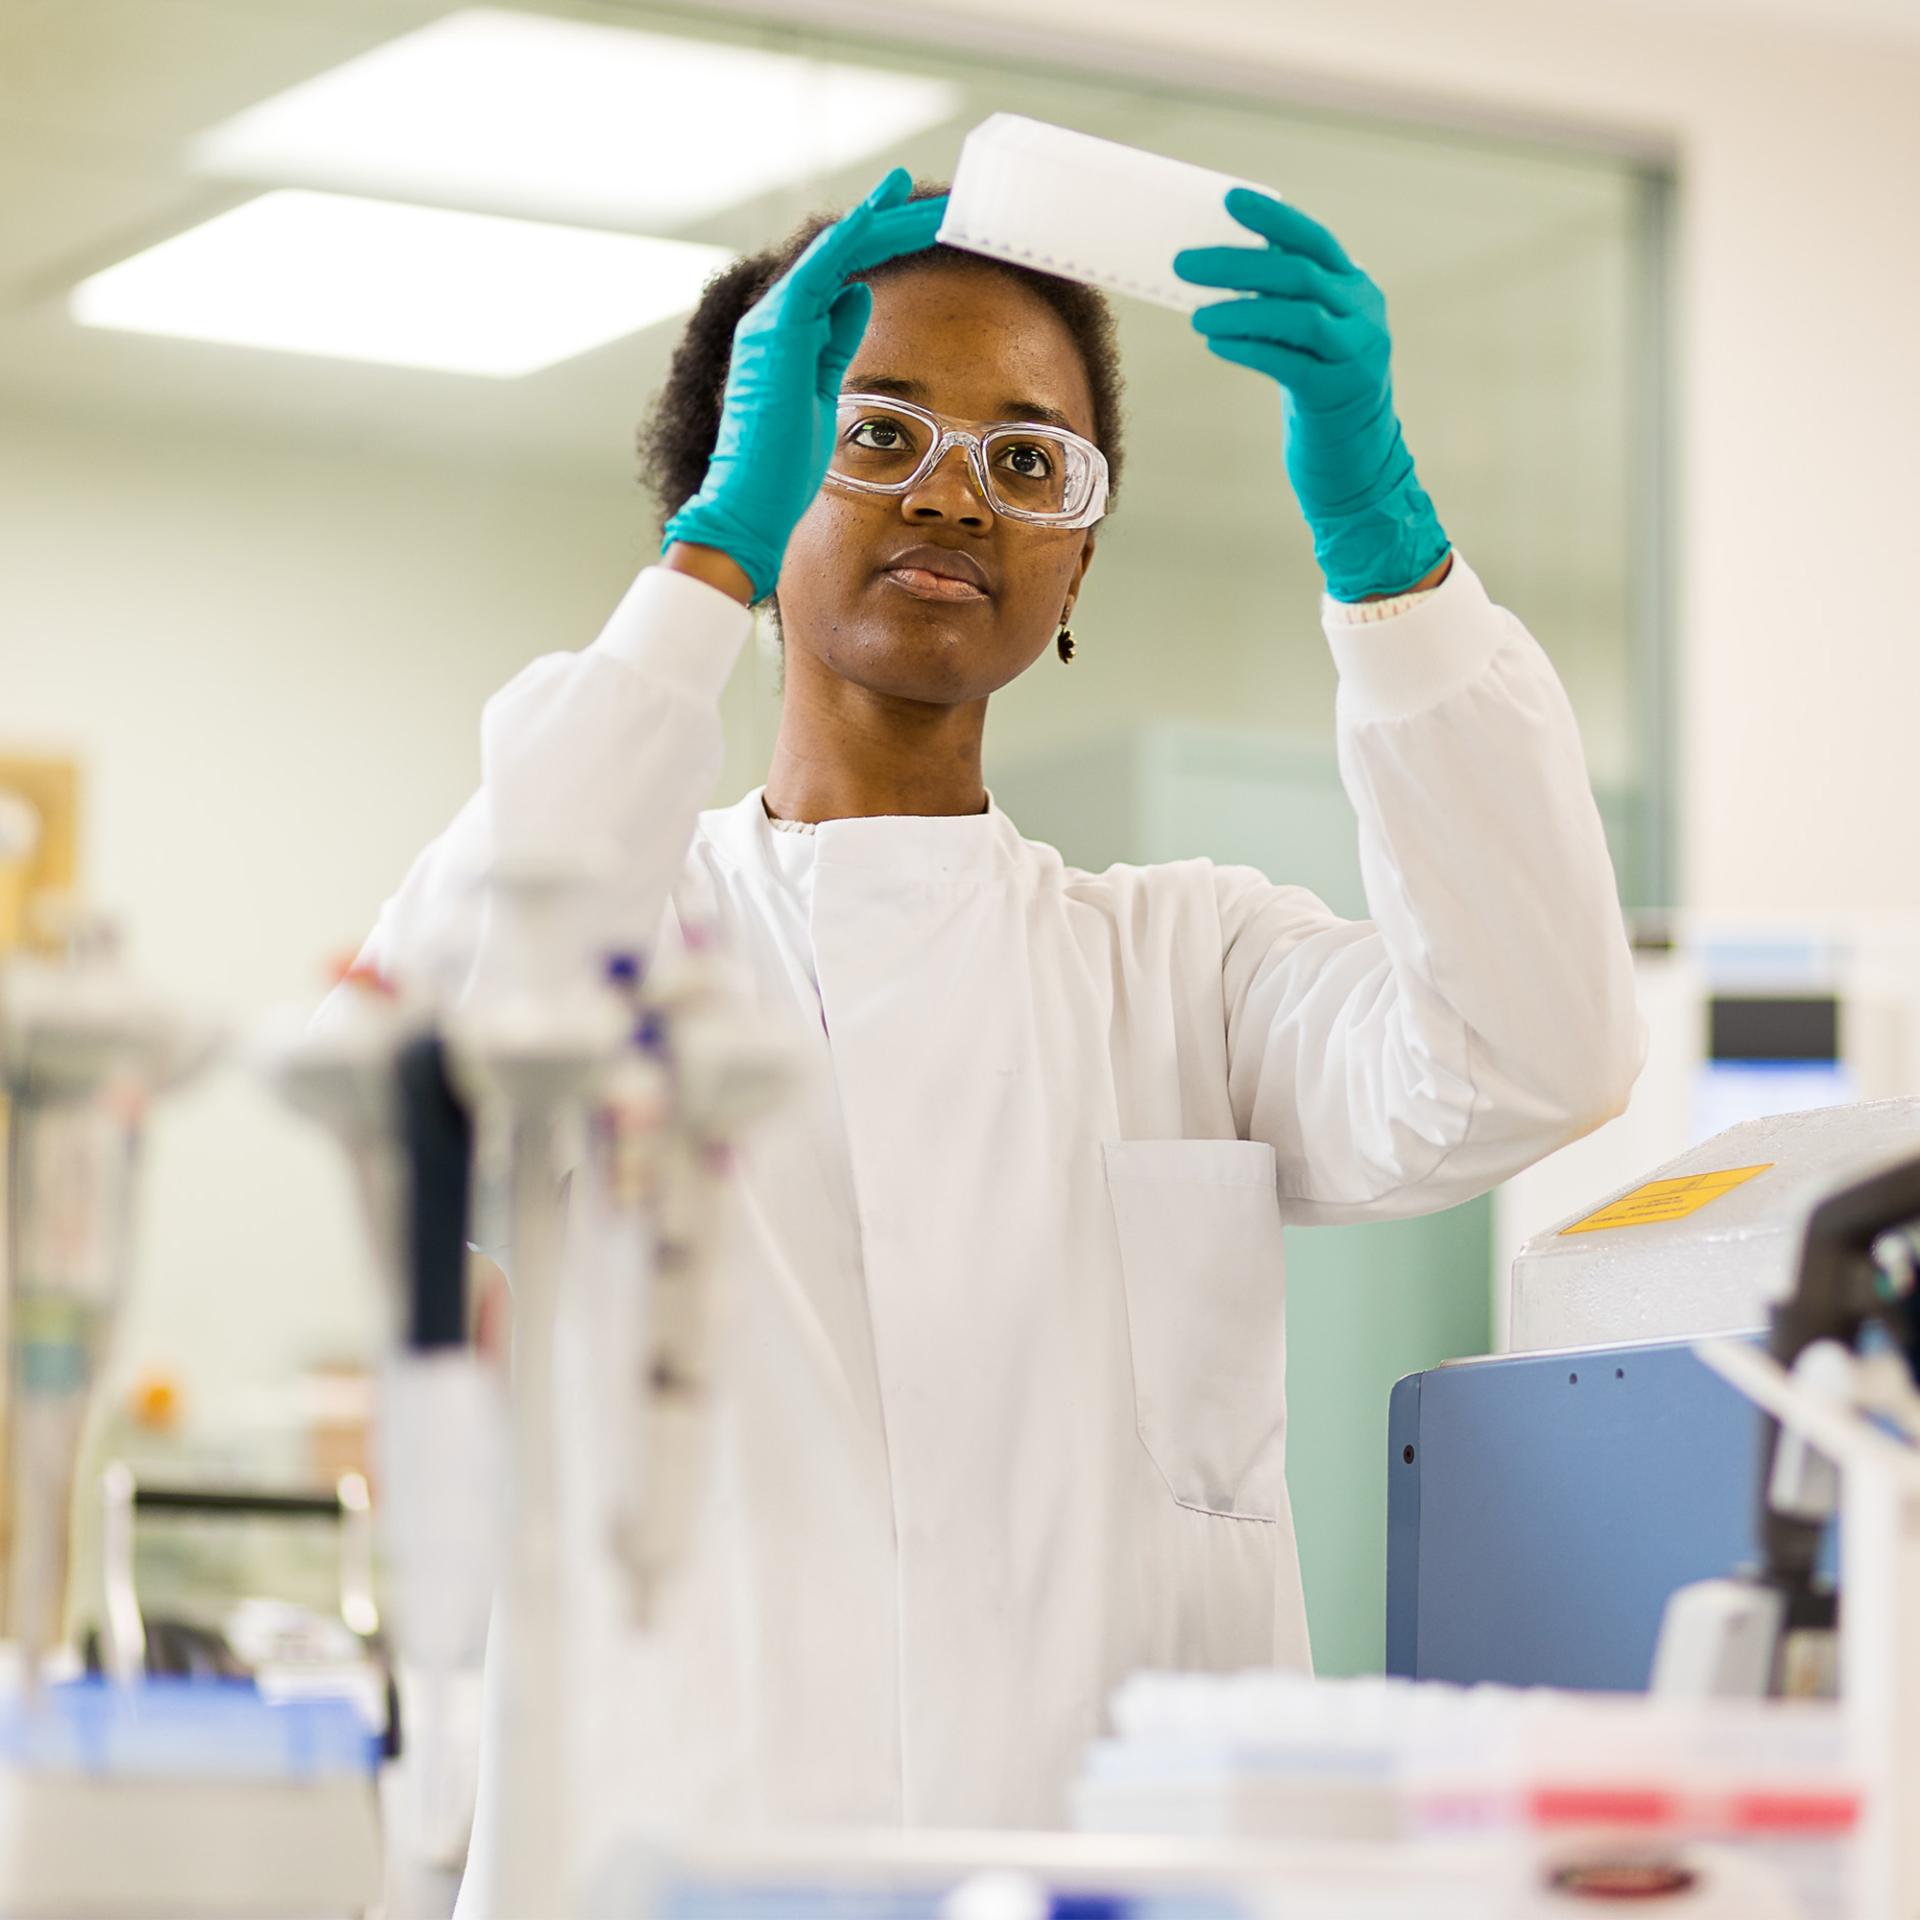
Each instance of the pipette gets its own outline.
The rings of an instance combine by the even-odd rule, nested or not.
[[[388,1337],[379,1432],[383,1532],[398,1655],[421,1689],[406,1735],[407,1833],[421,1864],[442,1871],[457,1868],[465,1848],[472,1807],[456,1746],[452,1696],[459,1675],[480,1664],[497,1565],[503,1416],[491,1367],[468,1341],[465,1280],[472,1156],[471,1121],[447,1079],[442,1041],[419,1013],[374,979],[350,975],[320,1020],[270,1028],[256,1051],[263,1073],[291,1105],[335,1134],[353,1168],[377,1265]],[[404,1871],[398,1878],[402,1904],[411,1894]]]
[[[65,1597],[72,1484],[91,1385],[125,1290],[131,1254],[131,1215],[141,1126],[149,1098],[189,1079],[213,1053],[213,1035],[142,989],[123,972],[97,939],[76,942],[76,961],[67,967],[16,957],[0,973],[0,1078],[11,1104],[8,1149],[11,1540],[7,1556],[6,1629],[20,1647],[29,1684],[60,1637]]]
[[[634,1469],[613,1488],[613,1536],[637,1625],[650,1624],[662,1584],[687,1552],[706,1479],[718,1304],[712,1297],[712,1250],[735,1146],[752,1122],[782,1099],[801,1071],[801,1056],[792,1041],[755,1014],[743,983],[709,943],[696,937],[648,976],[641,1002],[643,1055],[664,1073],[666,1124],[653,1135],[646,1201],[651,1217],[643,1275],[649,1282],[644,1323],[635,1323],[645,1352],[636,1374],[641,1426]],[[601,1424],[617,1423],[621,1409],[610,1408]]]
[[[390,1521],[389,1554],[403,1646],[420,1673],[421,1693],[413,1751],[414,1823],[422,1856],[436,1868],[454,1869],[463,1857],[471,1811],[454,1742],[453,1695],[458,1674],[480,1666],[498,1561],[503,1413],[492,1368],[468,1339],[466,1267],[471,1203],[474,1123],[450,1079],[444,1041],[437,1035],[421,1035],[403,1046],[397,1063],[407,1200],[404,1230],[408,1282],[404,1336],[389,1365],[381,1450]]]
[[[488,910],[493,962],[448,1028],[456,1081],[479,1110],[483,1161],[495,1168],[507,1194],[507,1273],[514,1294],[508,1497],[510,1551],[500,1594],[501,1631],[513,1654],[504,1664],[493,1737],[501,1758],[501,1823],[497,1907],[501,1913],[563,1915],[573,1910],[575,1867],[567,1770],[567,1675],[561,1628],[558,1425],[555,1402],[555,1325],[563,1261],[562,1169],[575,1155],[590,1099],[628,1042],[629,1010],[604,981],[577,929],[585,890],[597,876],[572,863],[531,861],[497,867],[489,877]]]

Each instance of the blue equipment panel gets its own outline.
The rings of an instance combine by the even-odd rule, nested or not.
[[[1739,1393],[1695,1358],[1688,1341],[1459,1362],[1401,1379],[1390,1400],[1387,1668],[1390,1673],[1451,1681],[1635,1690],[1649,1683],[1662,1608],[1674,1588],[1755,1562],[1761,1416]]]

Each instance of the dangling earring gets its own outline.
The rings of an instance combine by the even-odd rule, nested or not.
[[[1071,629],[1063,623],[1056,637],[1056,647],[1062,663],[1071,664],[1074,655],[1075,647]]]

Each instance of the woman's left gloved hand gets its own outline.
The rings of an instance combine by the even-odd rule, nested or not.
[[[1173,262],[1175,274],[1193,284],[1237,291],[1245,297],[1207,305],[1193,314],[1193,324],[1218,356],[1266,373],[1284,389],[1287,471],[1314,539],[1315,551],[1331,596],[1344,602],[1403,592],[1420,583],[1447,555],[1450,544],[1417,477],[1393,407],[1385,300],[1368,276],[1352,263],[1331,233],[1294,208],[1251,189],[1235,187],[1226,195],[1227,212],[1267,243],[1263,246],[1214,246],[1181,250]]]

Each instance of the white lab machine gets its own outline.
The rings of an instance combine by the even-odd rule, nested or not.
[[[1864,1171],[1920,1148],[1920,1096],[1746,1120],[1610,1189],[1605,1188],[1522,1244],[1512,1265],[1512,1349],[1530,1352],[1759,1329],[1794,1282],[1807,1215],[1822,1196]]]
[[[1648,1057],[1625,1114],[1504,1183],[1494,1194],[1494,1344],[1517,1350],[1704,1330],[1681,1322],[1640,1323],[1628,1311],[1627,1295],[1613,1324],[1598,1316],[1564,1330],[1521,1308],[1512,1284],[1516,1258],[1599,1196],[1620,1189],[1738,1123],[1781,1115],[1920,1094],[1920,923],[1890,916],[1816,925],[1748,925],[1676,916],[1642,920],[1636,929],[1635,971],[1640,1008],[1648,1029]]]

